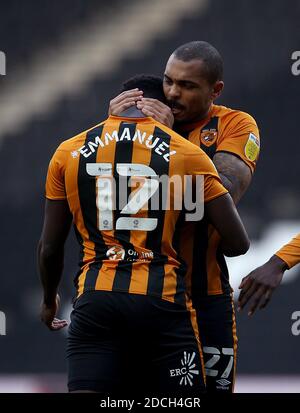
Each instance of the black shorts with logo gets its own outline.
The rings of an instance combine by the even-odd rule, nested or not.
[[[181,305],[150,296],[107,291],[87,291],[74,304],[69,330],[67,350],[68,368],[68,381],[69,391],[91,390],[105,394],[126,394],[145,395],[149,394],[182,396],[198,395],[204,392],[203,366],[199,346],[191,320],[191,312]]]
[[[206,384],[208,393],[231,393],[234,389],[236,365],[237,341],[235,315],[234,311],[233,298],[231,293],[226,293],[219,295],[214,295],[195,298],[193,301],[193,306],[196,310],[200,339],[203,351],[203,355],[205,364]]]

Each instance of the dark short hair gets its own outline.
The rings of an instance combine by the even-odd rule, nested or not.
[[[223,60],[220,54],[217,49],[207,42],[203,41],[194,41],[187,43],[180,46],[172,53],[178,59],[185,62],[197,59],[202,61],[204,65],[204,73],[202,73],[208,81],[209,83],[213,84],[219,80],[223,80]]]
[[[145,97],[157,99],[164,103],[167,102],[166,101],[163,89],[163,83],[162,78],[153,75],[143,74],[138,74],[123,82],[121,92],[132,89],[137,88],[143,91],[143,96]]]

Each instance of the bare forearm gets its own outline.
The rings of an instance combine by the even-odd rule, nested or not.
[[[38,264],[41,282],[42,284],[44,296],[44,303],[49,304],[55,302],[56,295],[61,278],[63,269],[64,255],[64,251],[63,247],[53,250],[46,247],[40,242],[38,246]]]
[[[228,153],[218,152],[214,157],[213,161],[218,171],[220,177],[224,186],[229,192],[236,205],[240,200],[246,191],[252,179],[252,175],[249,167],[241,160],[234,155]]]
[[[227,256],[238,256],[246,253],[249,247],[249,241],[248,236],[231,197],[227,193],[207,203],[205,212],[212,224],[218,232],[221,238],[220,246],[223,253]]]
[[[247,188],[247,186],[243,186],[241,182],[233,177],[230,178],[221,173],[219,173],[219,175],[222,181],[223,186],[227,189],[233,200],[236,206],[244,194]]]
[[[220,173],[219,173],[223,186],[226,188],[236,204],[237,203],[241,196],[241,194],[239,193],[237,185],[229,179],[224,174]],[[236,201],[237,199],[237,202]]]
[[[289,269],[289,267],[287,263],[282,259],[278,256],[274,254],[269,260],[270,267],[271,266],[272,266],[271,270],[277,270],[283,272]]]

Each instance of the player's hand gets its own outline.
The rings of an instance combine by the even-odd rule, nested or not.
[[[239,287],[241,290],[238,300],[238,311],[242,310],[248,302],[250,304],[248,314],[250,316],[255,312],[257,308],[262,309],[269,303],[273,292],[281,282],[284,272],[287,268],[286,263],[274,254],[268,262],[252,271],[252,272],[242,279],[242,281]]]
[[[170,107],[169,107],[163,103],[156,99],[148,98],[143,98],[137,102],[137,108],[141,110],[145,114],[143,115],[149,116],[172,129],[174,121],[174,117]]]
[[[68,324],[67,320],[61,320],[55,317],[56,314],[58,310],[60,302],[60,298],[58,294],[57,295],[55,301],[52,302],[54,303],[45,303],[43,300],[41,307],[41,315],[40,313],[41,320],[49,329],[54,331],[59,330],[67,326]]]
[[[121,114],[125,109],[127,109],[132,106],[136,105],[137,101],[141,99],[143,95],[143,91],[140,90],[136,88],[131,90],[125,91],[120,94],[110,101],[109,108],[109,115],[113,115],[117,116]]]

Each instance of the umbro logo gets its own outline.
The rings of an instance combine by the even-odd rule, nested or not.
[[[223,378],[215,381],[223,387],[227,386],[231,384],[231,382]]]

